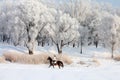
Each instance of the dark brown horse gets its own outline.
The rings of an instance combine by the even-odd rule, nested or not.
[[[59,70],[62,66],[63,69],[64,66],[62,61],[56,61],[56,62],[55,64],[51,57],[49,57],[48,56],[47,61],[48,59],[50,64],[49,67],[53,66],[53,69],[55,65],[56,67],[56,64],[59,68]]]

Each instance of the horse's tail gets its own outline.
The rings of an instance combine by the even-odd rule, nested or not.
[[[61,63],[61,66],[64,67],[64,65],[65,64]]]

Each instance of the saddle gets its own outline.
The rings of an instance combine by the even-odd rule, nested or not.
[[[54,60],[51,62],[55,65],[57,65],[57,61],[55,60]]]

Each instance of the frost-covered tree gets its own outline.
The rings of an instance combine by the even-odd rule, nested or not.
[[[20,19],[23,23],[23,25],[25,28],[24,27],[26,34],[26,39],[27,37],[26,45],[29,51],[29,54],[33,54],[33,51],[35,46],[35,42],[38,32],[38,24],[37,24],[39,20],[40,19],[36,19],[39,18],[40,13],[39,10],[39,6],[40,8],[39,2],[35,0],[36,1],[30,0],[28,1],[26,0],[23,1],[21,1],[19,6],[18,4],[18,9],[20,10],[20,14],[19,15]]]
[[[51,25],[50,24],[54,23],[54,19],[55,21],[54,16],[56,14],[56,10],[53,8],[49,8],[42,14],[45,14],[41,16],[41,21],[42,19],[44,24],[42,25],[43,27],[44,29],[40,30],[38,36],[37,37],[38,45],[42,44],[40,45],[43,46],[46,44],[44,43],[48,43],[49,46],[50,37],[49,36],[49,31],[48,33],[49,29],[47,27]],[[44,27],[45,25],[46,27],[45,29]]]
[[[65,14],[60,11],[59,10],[55,16],[55,22],[54,23],[50,25],[49,29],[49,33],[51,37],[52,40],[56,46],[59,54],[63,53],[62,52],[62,50],[63,46],[68,44],[69,43],[73,42],[76,38],[76,36],[77,38],[79,34],[77,30],[78,26],[78,23],[76,19],[74,18],[72,18],[68,15],[70,14]]]
[[[107,14],[107,17],[106,14],[102,20],[102,22],[100,26],[99,27],[99,36],[102,41],[106,46],[106,47],[111,49],[111,54],[112,52],[111,58],[115,57],[114,56],[114,50],[116,50],[119,46],[120,40],[119,42],[120,38],[120,24],[119,20],[120,22],[120,17],[116,16],[118,15],[113,15]]]
[[[38,35],[44,28],[47,24],[51,22],[51,19],[52,17],[49,12],[46,11],[48,11],[47,6],[46,6],[39,2],[41,1],[37,0],[28,0],[30,1],[26,0],[20,1],[20,4],[18,6],[19,12],[20,10],[19,17],[20,19],[23,23],[24,29],[26,34],[27,42],[26,40],[26,45],[29,51],[29,54],[33,54],[34,46],[35,48],[36,39]]]
[[[84,36],[86,36],[86,40],[84,40],[88,42],[84,42],[89,44],[87,45],[93,44],[94,40],[94,39],[96,28],[100,23],[101,22],[101,18],[100,13],[99,13],[101,9],[99,5],[96,3],[89,0],[69,0],[71,1],[63,5],[62,8],[60,5],[60,9],[64,11],[63,12],[70,14],[70,16],[77,19],[79,23],[83,28],[81,28],[85,31],[83,32],[88,34]],[[84,30],[84,28],[86,29],[87,27],[87,30]],[[81,38],[80,42],[82,40]],[[79,31],[80,33],[80,30]],[[81,35],[82,37],[82,34]]]
[[[79,39],[80,51],[81,55],[83,53],[83,49],[82,49],[84,44],[85,46],[87,41],[88,35],[88,28],[87,27],[79,26],[78,30],[80,35],[78,41]]]
[[[15,10],[14,11],[15,7],[13,5],[13,1],[7,1],[9,2],[4,1],[2,2],[3,4],[1,6],[1,12],[2,10],[0,17],[0,26],[1,24],[0,29],[1,27],[0,31],[1,29],[0,33],[1,31],[0,35],[1,33],[1,37],[3,41],[4,42],[9,42],[10,38],[10,32],[13,27],[12,24],[13,26],[13,19],[14,13],[13,13]]]

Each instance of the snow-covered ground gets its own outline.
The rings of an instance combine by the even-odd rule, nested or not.
[[[115,64],[106,66],[96,67],[79,67],[81,68],[66,67],[62,69],[54,68],[56,69],[50,68],[48,68],[47,65],[28,65],[12,64],[0,64],[0,80],[119,80],[120,78],[120,64]]]
[[[45,64],[33,65],[22,64],[12,63],[1,63],[0,66],[0,80],[120,80],[120,62],[115,61],[110,59],[108,55],[110,55],[110,52],[107,50],[101,47],[100,47],[96,49],[95,47],[91,46],[92,47],[88,47],[84,48],[84,50],[82,55],[78,52],[80,52],[78,48],[71,48],[73,47],[68,48],[64,48],[64,53],[69,54],[71,57],[73,61],[73,63],[69,65],[64,65],[66,66],[62,69],[58,69],[57,65],[54,70],[51,66],[51,68],[48,68],[49,65]],[[19,47],[7,46],[1,45],[0,48],[0,55],[1,55],[6,51],[18,51],[22,52],[26,51],[26,48]],[[56,53],[56,51],[55,47],[49,47],[41,48],[43,47],[38,47],[36,51],[37,52],[49,52]]]

